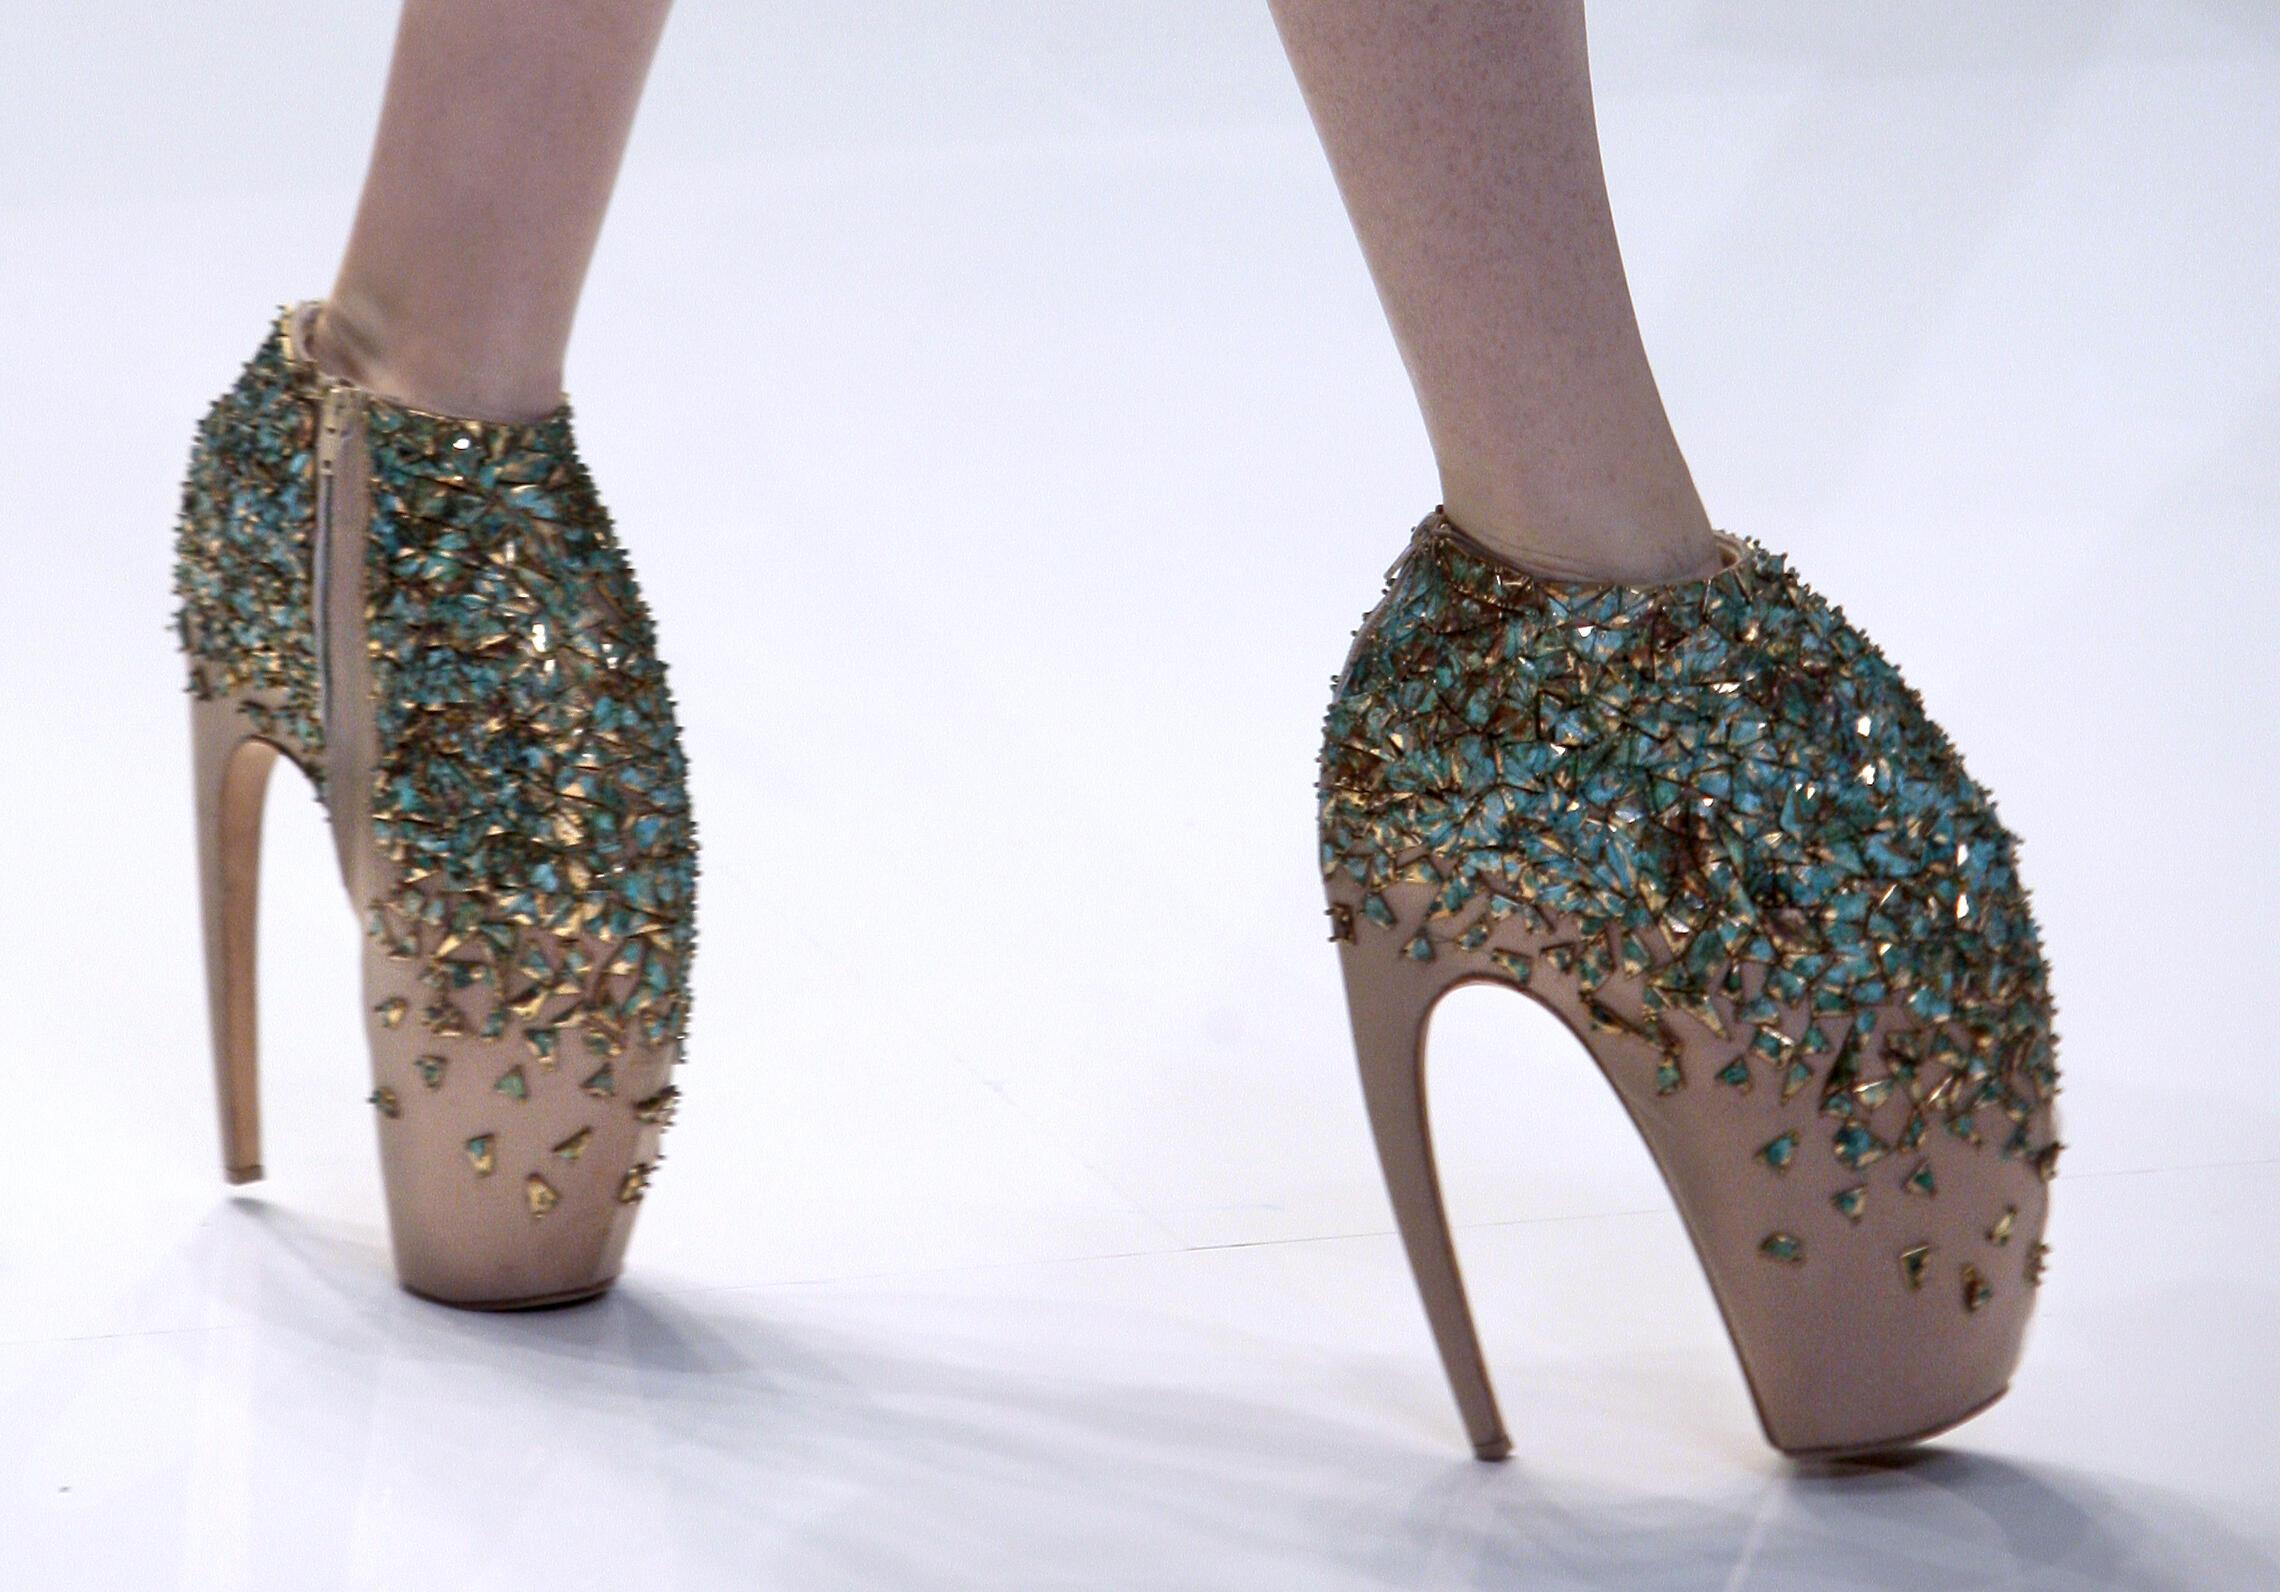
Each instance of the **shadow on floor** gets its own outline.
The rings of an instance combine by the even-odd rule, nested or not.
[[[252,1228],[215,1236],[237,1263],[209,1273],[265,1331],[320,1340],[333,1356],[432,1365],[500,1410],[544,1408],[597,1438],[588,1466],[654,1487],[672,1517],[645,1524],[675,1542],[678,1583],[832,1587],[1071,1586],[1384,1588],[1843,1588],[1855,1592],[2004,1587],[2209,1592],[2280,1587],[2280,1562],[2191,1500],[2121,1479],[1976,1455],[1954,1440],[1895,1462],[1730,1474],[1681,1492],[1646,1469],[1635,1487],[1584,1485],[1524,1459],[1493,1467],[1373,1426],[1359,1407],[1352,1422],[1201,1387],[1191,1375],[1141,1385],[1127,1353],[1093,1367],[1065,1341],[1025,1357],[1018,1347],[1068,1327],[1109,1345],[1125,1325],[1108,1310],[1009,1295],[913,1325],[906,1336],[852,1284],[829,1298],[873,1309],[819,1309],[790,1291],[667,1294],[633,1283],[586,1307],[504,1316],[452,1311],[413,1299],[376,1280],[369,1245],[244,1200]],[[989,1312],[1023,1330],[992,1333]]]

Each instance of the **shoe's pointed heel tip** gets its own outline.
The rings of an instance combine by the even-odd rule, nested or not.
[[[1489,1438],[1475,1440],[1473,1446],[1476,1459],[1483,1462],[1501,1462],[1511,1457],[1512,1447],[1509,1437],[1500,1431]]]
[[[225,1181],[231,1185],[243,1185],[261,1181],[265,1178],[265,1169],[259,1162],[244,1166],[224,1166]]]

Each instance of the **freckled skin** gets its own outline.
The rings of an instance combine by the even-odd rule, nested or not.
[[[1636,323],[1601,168],[1580,0],[1270,0],[1418,397],[1451,520],[1521,568],[1560,578],[1654,582],[1707,574],[1717,563],[1711,528],[1662,406]]]
[[[1602,174],[1580,0],[1269,0],[1417,393],[1450,515],[1481,541],[1524,567],[1566,578],[1665,580],[1707,573],[1716,559],[1709,524],[1665,415],[1636,325]],[[437,412],[506,419],[536,419],[555,405],[575,309],[667,9],[667,0],[405,0],[372,160],[340,273],[310,339],[319,364],[376,392]]]

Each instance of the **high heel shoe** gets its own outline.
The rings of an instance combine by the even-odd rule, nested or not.
[[[1550,583],[1511,567],[1436,513],[1421,525],[1356,640],[1328,711],[1320,790],[1321,855],[1370,1119],[1398,1223],[1462,1417],[1482,1458],[1509,1452],[1450,1240],[1427,1128],[1423,1050],[1432,1007],[1453,986],[1492,981],[1533,995],[1582,1039],[1634,1120],[1668,1183],[1715,1294],[1770,1442],[1795,1456],[1864,1452],[1924,1438],[1977,1412],[2007,1389],[2041,1271],[2057,1077],[2045,967],[2008,832],[1898,672],[1773,553],[1726,540],[1724,569],[1708,579],[1649,589]]]
[[[258,859],[266,779],[280,754],[307,775],[327,807],[342,877],[364,928],[363,993],[381,1157],[397,1273],[410,1290],[453,1305],[514,1309],[597,1294],[615,1278],[673,1106],[694,940],[695,845],[674,712],[646,610],[573,442],[567,407],[527,425],[456,419],[418,411],[325,375],[305,353],[313,304],[288,313],[200,427],[184,491],[177,550],[178,626],[188,669],[205,954],[226,1176],[234,1183],[260,1178],[255,981]]]

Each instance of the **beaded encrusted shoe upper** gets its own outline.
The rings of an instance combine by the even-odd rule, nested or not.
[[[1328,714],[1320,784],[1321,866],[1361,888],[1359,917],[1395,930],[1383,890],[1398,881],[1434,891],[1424,922],[1402,931],[1407,955],[1425,961],[1457,949],[1491,957],[1516,984],[1529,982],[1530,956],[1495,945],[1503,924],[1568,932],[1553,954],[1576,979],[1591,1020],[1660,1048],[1659,1092],[1683,1087],[1684,1019],[1749,1042],[1715,1077],[1725,1087],[1818,1088],[1831,1154],[1852,1171],[1920,1141],[1930,1125],[2051,1173],[2057,1152],[2047,1108],[2058,1086],[2046,971],[2010,837],[1948,740],[1891,664],[1774,554],[1748,544],[1730,568],[1708,580],[1658,588],[1586,587],[1540,581],[1493,560],[1436,513],[1421,525],[1354,648]],[[1760,1152],[1777,1169],[1799,1150],[1794,1132]]]
[[[423,1016],[437,1034],[470,1031],[458,992],[481,982],[496,996],[481,1031],[492,1037],[514,1016],[534,1058],[545,1063],[574,1030],[594,1055],[616,1057],[630,1036],[655,1047],[681,1037],[687,1008],[684,971],[693,947],[695,843],[676,722],[647,611],[573,443],[566,411],[532,424],[468,423],[375,403],[365,414],[373,484],[367,624],[381,756],[373,778],[373,840],[396,866],[400,890],[373,907],[371,930],[396,955],[424,955],[435,1000]]]
[[[629,1045],[676,1046],[685,1031],[694,929],[695,840],[675,715],[646,609],[572,438],[567,409],[532,424],[469,423],[366,398],[363,408],[372,504],[366,551],[366,625],[379,753],[371,783],[372,840],[393,881],[367,912],[367,928],[390,958],[416,961],[430,995],[418,1018],[435,1036],[500,1038],[516,1026],[531,1058],[550,1066],[573,1034],[605,1065]],[[178,536],[179,623],[194,696],[237,700],[257,728],[322,784],[321,690],[312,622],[316,443],[326,380],[292,357],[282,321],[198,432]],[[377,1014],[387,1028],[408,1016],[394,1001]],[[670,1109],[670,1091],[645,1106],[651,1122]]]
[[[289,361],[281,331],[267,338],[232,389],[213,405],[199,427],[183,492],[176,546],[177,632],[188,663],[190,691],[201,700],[236,699],[260,733],[280,747],[322,791],[324,749],[312,615],[312,582],[317,394],[314,371]]]

